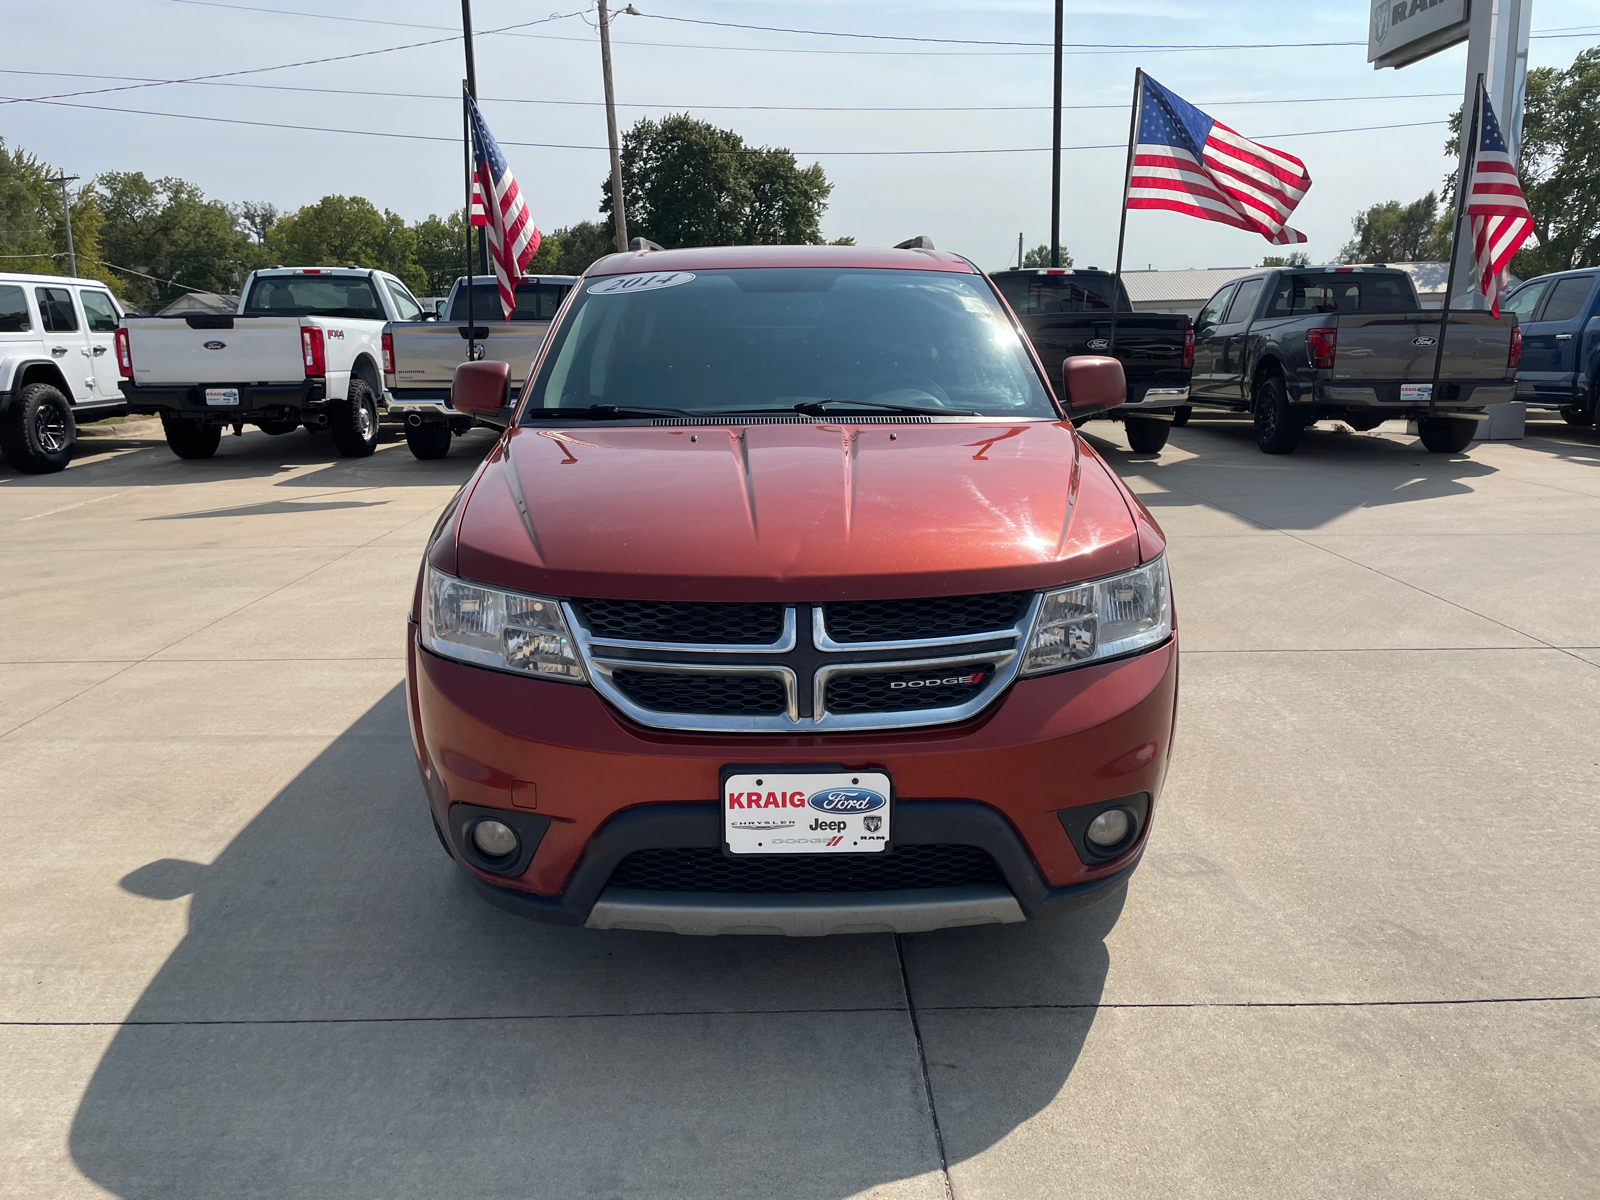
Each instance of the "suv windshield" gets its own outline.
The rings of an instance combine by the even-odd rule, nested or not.
[[[906,406],[933,412],[945,408],[992,416],[1060,418],[1015,330],[980,275],[925,271],[786,268],[686,271],[590,278],[581,286],[526,397],[525,421],[542,409],[587,409],[594,405],[680,409],[693,414],[792,408],[833,399],[832,413],[847,414],[851,405]]]
[[[997,274],[992,278],[1018,317],[1026,317],[1063,313],[1110,312],[1112,291],[1115,277],[1110,275],[1078,274],[1047,275],[1024,271],[1010,271]],[[1120,293],[1119,312],[1132,311],[1124,288]]]
[[[272,276],[257,278],[252,285],[242,312],[250,316],[313,316],[384,320],[385,314],[369,280],[363,277],[331,276]]]
[[[1386,314],[1415,312],[1421,308],[1410,276],[1403,273],[1388,275],[1359,275],[1328,272],[1302,275],[1281,276],[1263,318],[1333,312]]]

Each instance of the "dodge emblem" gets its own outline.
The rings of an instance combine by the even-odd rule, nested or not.
[[[863,824],[866,832],[872,833],[880,830],[882,826],[882,817],[875,815],[863,816]]]

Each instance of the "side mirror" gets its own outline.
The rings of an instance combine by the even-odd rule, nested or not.
[[[1081,355],[1069,357],[1062,363],[1063,395],[1070,416],[1074,418],[1112,409],[1123,404],[1126,398],[1126,382],[1122,363],[1114,357]]]
[[[464,362],[455,368],[450,397],[452,406],[459,412],[492,419],[509,405],[509,363],[495,361]]]

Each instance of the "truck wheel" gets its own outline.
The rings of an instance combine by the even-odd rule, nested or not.
[[[216,452],[221,440],[222,430],[221,425],[209,425],[193,420],[163,416],[163,430],[170,449],[180,458],[193,460],[208,459]]]
[[[1170,422],[1132,416],[1125,418],[1126,432],[1130,447],[1134,453],[1147,454],[1158,453],[1167,443],[1170,432]]]
[[[1192,406],[1184,405],[1175,409],[1173,419],[1171,423],[1173,427],[1178,428],[1185,427],[1188,423],[1192,413]]]
[[[9,463],[18,471],[29,474],[46,474],[64,470],[70,460],[76,432],[74,416],[70,404],[61,391],[49,384],[35,383],[24,386],[18,391],[0,424],[0,449]]]
[[[1567,424],[1579,427],[1586,427],[1594,425],[1596,421],[1596,414],[1592,409],[1574,408],[1564,408],[1559,411]]]
[[[1476,421],[1439,417],[1418,419],[1418,427],[1420,439],[1428,450],[1435,453],[1459,453],[1467,448],[1476,432]]]
[[[441,421],[434,421],[415,426],[408,425],[405,430],[407,445],[415,457],[420,460],[434,460],[446,457],[450,449],[452,439],[449,423]]]
[[[295,420],[259,421],[256,426],[264,433],[270,436],[279,436],[291,433],[300,427],[299,421]]]
[[[1262,451],[1269,454],[1290,454],[1297,447],[1305,427],[1304,422],[1290,410],[1286,388],[1280,376],[1273,375],[1266,378],[1257,386],[1254,401],[1254,426],[1257,443]]]
[[[347,403],[330,407],[330,427],[337,451],[347,457],[366,457],[374,453],[377,445],[379,424],[376,400],[369,385],[363,380],[357,378],[351,380]]]

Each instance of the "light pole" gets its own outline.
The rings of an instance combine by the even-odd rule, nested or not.
[[[59,185],[61,189],[67,248],[69,260],[69,276],[77,277],[75,254],[71,225],[70,206],[67,189],[67,184],[81,177],[62,174],[48,181]]]
[[[609,141],[614,227],[617,251],[627,251],[628,239],[623,197],[623,190],[618,133],[615,108],[607,0],[597,0],[605,101]],[[622,12],[638,15],[630,3]]]

